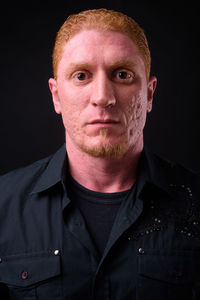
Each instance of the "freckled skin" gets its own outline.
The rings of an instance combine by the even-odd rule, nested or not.
[[[152,97],[155,87],[155,77],[147,81],[144,63],[139,53],[137,48],[130,38],[121,33],[108,31],[104,32],[93,30],[84,30],[76,35],[65,45],[62,58],[58,65],[57,80],[51,78],[49,83],[53,98],[54,106],[57,113],[61,113],[66,132],[66,146],[70,149],[77,148],[81,151],[85,151],[86,148],[91,150],[91,154],[94,149],[102,149],[109,145],[113,149],[121,144],[127,144],[120,155],[131,149],[143,139],[143,130],[146,120],[146,115],[151,109],[152,101]],[[104,134],[101,134],[101,125],[92,125],[87,123],[95,119],[99,119],[103,120],[108,119],[117,120],[117,124],[104,125]],[[129,67],[121,65],[118,69],[113,69],[115,62],[121,60],[127,60],[134,61],[135,65]],[[69,69],[70,63],[87,63],[87,68],[77,67],[73,70]],[[120,71],[129,74],[127,78],[119,77]]]

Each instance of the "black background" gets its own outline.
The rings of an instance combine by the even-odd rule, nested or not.
[[[200,84],[199,77],[200,69],[199,58],[200,42],[199,13],[198,2],[189,1],[185,4],[176,2],[153,2],[118,0],[113,3],[106,1],[88,2],[69,1],[61,5],[58,1],[53,4],[49,3],[45,6],[28,3],[27,7],[14,5],[1,8],[0,18],[1,42],[0,40],[1,68],[0,129],[1,144],[0,169],[1,174],[16,168],[23,166],[48,155],[57,150],[64,142],[64,131],[61,119],[54,111],[50,93],[48,87],[48,80],[52,75],[51,56],[56,33],[69,14],[78,12],[87,9],[104,7],[121,11],[135,19],[145,31],[148,39],[152,55],[152,74],[157,76],[158,80],[157,89],[154,98],[153,110],[148,116],[147,122],[144,133],[145,144],[153,151],[168,159],[182,164],[191,169],[199,171],[200,167],[200,159],[199,154],[200,150],[199,133],[200,128],[199,109],[199,88]]]

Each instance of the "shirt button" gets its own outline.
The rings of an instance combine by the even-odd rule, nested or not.
[[[138,251],[140,254],[144,254],[145,252],[144,248],[139,248]]]
[[[60,251],[59,250],[55,250],[54,252],[54,256],[55,254],[56,256],[60,254]]]
[[[22,279],[24,280],[28,278],[28,272],[27,271],[23,271],[21,275]]]

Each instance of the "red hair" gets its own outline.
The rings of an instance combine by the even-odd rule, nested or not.
[[[73,14],[69,16],[61,27],[57,34],[54,47],[53,54],[53,72],[55,79],[57,76],[57,72],[58,64],[62,56],[63,52],[63,48],[66,43],[76,34],[83,30],[87,29],[108,30],[120,32],[128,36],[135,43],[144,62],[146,73],[147,80],[150,74],[151,59],[150,52],[147,39],[143,30],[134,20],[123,13],[111,10],[103,9],[95,9],[83,11],[77,14]]]

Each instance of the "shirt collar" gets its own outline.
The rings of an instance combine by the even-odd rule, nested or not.
[[[145,147],[144,147],[140,158],[138,172],[138,179],[137,183],[138,187],[138,192],[141,193],[145,185],[151,184],[168,193],[169,193],[169,183],[166,177],[166,172],[163,171],[163,167],[166,166],[166,162],[164,163],[161,159],[151,152]],[[42,174],[36,183],[31,193],[36,193],[41,192],[50,188],[55,185],[59,182],[63,182],[66,171],[67,165],[67,161],[66,146],[65,143],[56,153],[52,155]]]
[[[155,188],[162,191],[170,196],[171,192],[170,185],[172,179],[170,170],[172,169],[173,165],[172,163],[158,156],[149,150],[148,148],[144,147],[140,158],[138,172],[138,179],[137,183],[138,195],[149,189],[148,188],[149,186],[155,190]]]
[[[48,163],[45,169],[40,177],[36,183],[31,193],[37,193],[46,190],[55,185],[59,182],[62,182],[63,178],[63,170],[65,165],[66,157],[66,148],[65,144],[54,154],[53,154]]]

